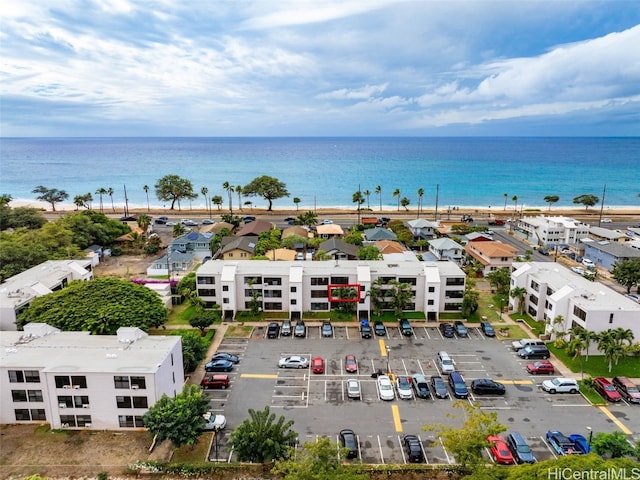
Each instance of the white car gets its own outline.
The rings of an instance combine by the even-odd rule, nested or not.
[[[398,395],[400,399],[413,399],[413,393],[411,385],[411,382],[409,378],[405,376],[399,376],[396,381],[396,386],[398,391]]]
[[[349,379],[346,381],[347,393],[348,398],[353,398],[360,399],[361,397],[361,390],[359,381],[355,379]]]
[[[326,219],[319,223],[322,225],[325,225],[331,224],[335,223],[331,220]]]
[[[589,268],[591,268],[595,267],[595,265],[593,261],[589,259],[585,258],[583,258],[582,263],[585,266]]]
[[[386,401],[395,400],[395,393],[393,385],[390,378],[386,375],[382,375],[378,377],[377,382],[378,390],[380,399]]]
[[[612,219],[610,218],[604,218],[600,221],[603,223],[612,223]]]
[[[300,369],[309,367],[309,361],[307,358],[299,356],[291,356],[285,357],[280,359],[278,365],[281,368],[296,368]]]
[[[543,390],[547,392],[552,394],[559,393],[570,393],[574,394],[579,392],[579,386],[576,380],[571,378],[565,378],[559,377],[551,380],[547,380],[543,381],[541,386]]]
[[[226,419],[223,415],[217,414],[212,413],[214,412],[206,412],[203,416],[207,422],[203,428],[204,430],[211,431],[218,431],[224,429],[226,426]]]
[[[571,267],[571,270],[575,273],[582,275],[583,275],[587,272],[581,267]]]

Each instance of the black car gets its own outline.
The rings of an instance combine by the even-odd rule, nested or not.
[[[154,222],[155,224],[162,225],[166,224],[169,220],[168,217],[163,216],[155,219]]]
[[[495,337],[495,331],[491,324],[490,323],[486,321],[482,321],[480,324],[482,331],[483,332],[485,336],[491,337]]]
[[[455,330],[453,326],[449,323],[443,323],[438,326],[442,335],[446,338],[454,338],[455,336]]]
[[[421,443],[419,439],[416,435],[406,435],[403,439],[404,448],[407,455],[407,458],[410,463],[424,463],[424,456]]]
[[[442,377],[437,375],[434,375],[430,377],[431,386],[434,392],[436,397],[441,399],[448,398],[449,394],[445,383]]]
[[[361,337],[365,339],[371,338],[372,336],[372,329],[368,321],[366,320],[362,320],[360,325],[360,329]]]
[[[225,360],[229,361],[234,364],[240,363],[239,362],[239,357],[235,355],[228,353],[224,352],[221,352],[214,354],[212,358],[212,361],[221,360]]]
[[[454,323],[454,327],[457,335],[459,336],[457,337],[468,337],[468,331],[465,325],[464,325],[462,321],[455,321]]]
[[[226,360],[222,359],[218,359],[207,363],[205,366],[205,372],[228,372],[232,370],[234,365],[231,361]]]
[[[402,334],[402,335],[407,336],[412,336],[413,334],[413,329],[410,323],[407,319],[400,319],[399,322],[399,327]]]
[[[298,320],[294,328],[294,336],[297,337],[302,338],[306,337],[306,327],[303,321],[302,320]]]
[[[381,336],[386,336],[386,329],[384,325],[381,321],[377,321],[375,322],[374,323],[374,331],[376,335]]]
[[[547,359],[550,357],[550,353],[547,347],[543,345],[527,345],[525,348],[519,349],[517,353],[520,358],[529,359]]]
[[[344,429],[339,432],[340,443],[343,447],[348,449],[347,458],[356,458],[358,455],[358,444],[356,435],[353,430],[348,429]]]
[[[506,391],[505,386],[491,379],[476,379],[472,381],[471,386],[472,391],[476,394],[481,395],[487,394],[488,395],[504,395]]]
[[[267,331],[267,338],[278,338],[280,327],[278,323],[276,322],[272,322],[268,324]]]

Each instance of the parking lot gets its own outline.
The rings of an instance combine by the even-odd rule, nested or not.
[[[407,459],[401,443],[404,435],[413,434],[419,436],[427,463],[453,464],[456,460],[445,450],[433,431],[422,431],[422,425],[440,423],[460,425],[463,420],[447,418],[447,413],[458,413],[452,408],[453,394],[447,399],[420,399],[384,401],[379,399],[376,379],[371,376],[379,370],[397,375],[424,374],[427,378],[440,373],[436,359],[437,351],[446,350],[469,386],[474,378],[492,378],[506,385],[506,396],[474,396],[472,392],[467,400],[483,409],[497,412],[499,421],[507,426],[508,431],[519,431],[527,439],[538,460],[552,458],[554,454],[544,439],[546,430],[559,430],[566,434],[579,433],[586,435],[588,426],[595,432],[621,430],[626,433],[640,431],[639,407],[623,403],[605,408],[594,407],[581,395],[550,395],[538,388],[546,376],[530,376],[524,368],[529,361],[519,359],[511,349],[510,341],[485,337],[479,328],[469,328],[468,338],[443,338],[439,329],[429,326],[414,326],[413,337],[404,337],[395,326],[387,329],[387,336],[362,339],[356,325],[347,327],[335,325],[332,338],[323,338],[319,326],[309,326],[306,338],[284,337],[267,340],[265,327],[255,327],[250,339],[224,339],[218,350],[239,355],[240,362],[230,374],[231,388],[227,390],[210,390],[211,409],[227,416],[227,429],[218,436],[217,455],[212,447],[211,460],[228,461],[234,458],[228,444],[228,434],[245,419],[249,408],[261,410],[266,404],[278,415],[294,420],[294,428],[302,443],[326,436],[337,439],[340,429],[349,428],[356,432],[359,445],[359,458],[366,463],[405,463]],[[288,355],[299,355],[310,359],[320,355],[325,361],[325,372],[313,375],[310,369],[279,369],[277,360]],[[346,379],[359,379],[362,399],[349,399],[346,393]],[[354,354],[358,362],[358,373],[347,373],[343,367],[346,354]]]

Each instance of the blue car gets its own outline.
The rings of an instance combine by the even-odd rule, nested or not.
[[[559,431],[555,431],[549,430],[546,434],[546,438],[549,444],[555,452],[559,455],[569,455],[577,453],[575,443],[571,439],[567,437]]]
[[[216,359],[218,360],[213,360],[209,362],[205,365],[205,371],[210,372],[228,372],[232,370],[234,365],[231,361],[226,360],[222,359]]]
[[[466,385],[462,376],[457,372],[453,372],[449,374],[449,384],[456,398],[461,398],[465,399],[468,398],[469,393]]]
[[[588,454],[591,450],[587,440],[583,435],[577,434],[569,434],[569,439],[574,443],[576,451],[575,453]]]

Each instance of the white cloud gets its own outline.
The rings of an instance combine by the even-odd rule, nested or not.
[[[348,100],[353,99],[367,99],[373,96],[383,93],[387,88],[387,84],[380,85],[366,85],[366,86],[354,89],[350,89],[344,88],[325,93],[320,94],[315,97],[322,99]]]

